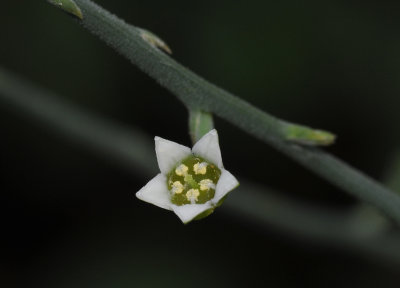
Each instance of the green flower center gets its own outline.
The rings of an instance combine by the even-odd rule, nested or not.
[[[171,195],[171,202],[174,204],[179,206],[187,204],[202,204],[214,198],[216,186],[221,174],[221,170],[215,165],[204,160],[203,158],[192,155],[185,159],[173,168],[167,175],[167,185]]]

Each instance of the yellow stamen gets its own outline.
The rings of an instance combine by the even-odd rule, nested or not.
[[[183,192],[184,187],[180,181],[175,181],[172,185],[171,191],[175,194],[179,194]]]
[[[193,169],[196,175],[198,174],[202,174],[202,175],[206,174],[207,168],[206,170],[207,164],[206,162],[201,162],[203,163],[198,163],[194,164]]]
[[[183,176],[187,174],[188,168],[186,165],[182,164],[180,165],[175,169],[175,173],[179,176]]]
[[[212,188],[213,189],[215,189],[215,184],[211,181],[213,180],[208,179],[204,179],[199,182],[201,192],[202,191],[207,191]]]
[[[198,197],[200,194],[199,190],[197,189],[191,189],[187,191],[186,196],[189,202],[190,201],[193,205],[197,200],[198,202]]]

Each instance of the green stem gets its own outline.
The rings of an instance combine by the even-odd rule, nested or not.
[[[319,208],[312,205],[304,205],[284,197],[279,193],[244,181],[235,193],[231,193],[228,199],[220,210],[227,212],[231,216],[239,217],[241,222],[247,220],[267,228],[273,227],[290,235],[300,237],[315,242],[343,247],[392,262],[400,263],[400,236],[397,232],[387,233],[379,222],[372,223],[364,218],[359,217],[359,211],[335,211]],[[157,172],[154,151],[154,144],[150,137],[133,129],[128,129],[108,121],[103,120],[63,101],[55,95],[13,75],[4,70],[0,69],[0,100],[31,118],[43,124],[43,128],[51,128],[67,139],[91,147],[90,152],[96,152],[135,174],[139,172],[145,177],[153,177]]]
[[[14,76],[8,72],[0,68],[0,97],[1,101],[7,103],[25,116],[40,120],[43,126],[52,128],[56,132],[73,142],[77,142],[101,154],[112,155],[113,160],[120,165],[125,165],[139,174],[144,175],[158,172],[155,168],[156,163],[153,151],[146,147],[154,147],[154,142],[145,138],[141,132],[131,131],[113,123],[103,120],[95,115],[84,112],[64,101],[52,93],[41,89],[30,83]],[[140,166],[134,163],[141,163]]]
[[[181,65],[165,54],[154,48],[154,41],[149,41],[143,37],[143,29],[131,25],[116,17],[89,0],[76,0],[84,16],[81,24],[123,55],[179,98],[187,107],[213,113],[235,124],[249,132],[260,137],[277,138],[312,145],[330,145],[335,138],[333,134],[326,132],[321,134],[319,130],[315,130],[302,125],[298,125],[281,120],[266,113],[235,96],[206,81]],[[307,133],[292,133],[296,128]]]
[[[236,125],[248,133],[264,141],[277,149],[336,186],[343,189],[352,195],[375,206],[400,223],[400,197],[394,193],[356,169],[351,167],[337,158],[312,147],[306,147],[293,144],[289,140],[300,143],[305,143],[314,145],[331,143],[325,137],[333,140],[334,136],[327,132],[322,133],[318,130],[313,130],[306,127],[289,123],[278,119],[208,82],[182,66],[165,54],[156,49],[142,38],[138,29],[118,18],[89,0],[77,0],[75,1],[82,11],[83,15],[82,25],[120,53],[174,94],[191,109],[199,109],[203,111],[211,112]]]
[[[189,109],[189,130],[192,141],[193,145],[194,144],[203,136],[208,132],[214,128],[214,124],[212,114],[207,112],[204,112],[199,110]]]
[[[400,235],[398,231],[390,231],[385,219],[374,217],[372,222],[364,212],[359,210],[362,206],[349,210],[336,211],[331,209],[324,209],[283,197],[281,193],[243,181],[241,181],[241,185],[236,192],[231,194],[222,207],[232,212],[230,216],[237,218],[242,222],[250,222],[264,228],[268,227],[268,232],[272,228],[287,234],[292,238],[298,238],[315,243],[329,246],[334,245],[347,250],[368,255],[374,262],[378,260],[388,261],[396,265],[400,264]]]

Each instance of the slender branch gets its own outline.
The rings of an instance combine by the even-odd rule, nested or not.
[[[149,147],[154,145],[152,141],[146,139],[140,131],[133,131],[103,120],[95,115],[84,112],[64,101],[52,93],[39,88],[27,81],[22,80],[6,71],[0,68],[0,100],[8,104],[13,107],[24,116],[33,118],[39,120],[43,126],[52,128],[56,132],[64,136],[71,141],[87,146],[102,154],[105,153],[110,156],[120,165],[125,165],[130,169],[134,169],[136,173],[144,175],[158,172],[155,168],[156,162],[154,158],[153,151],[149,151]]]
[[[352,195],[377,207],[393,218],[400,224],[400,197],[372,179],[333,156],[312,147],[308,147],[292,144],[288,140],[304,144],[325,144],[330,143],[334,140],[334,136],[328,132],[316,130],[286,122],[269,115],[261,110],[206,81],[155,48],[141,37],[140,30],[118,18],[89,0],[74,0],[82,11],[83,16],[82,25],[152,77],[174,94],[191,109],[198,109],[213,113],[236,125],[248,133],[264,141],[290,157],[323,178]]]
[[[232,211],[229,215],[267,230],[274,229],[303,240],[321,245],[336,246],[354,252],[367,254],[375,263],[378,259],[391,262],[396,265],[400,264],[400,233],[396,231],[388,232],[390,227],[384,218],[372,217],[364,211],[364,206],[360,205],[353,209],[340,212],[330,209],[322,209],[313,205],[303,204],[282,196],[282,194],[242,180],[241,185],[224,203],[223,208]]]
[[[149,42],[149,33],[143,34],[143,29],[128,24],[92,2],[87,0],[77,0],[76,2],[82,10],[83,16],[82,25],[100,38],[123,55],[179,98],[184,104],[191,108],[213,113],[260,137],[275,137],[280,139],[296,141],[313,145],[328,145],[334,141],[334,135],[328,132],[317,130],[283,121],[266,113],[246,102],[232,95],[199,77],[157,49],[155,49],[155,42],[160,43],[160,39],[153,36]]]
[[[316,241],[332,242],[353,241],[357,239],[367,239],[383,232],[389,227],[384,217],[371,217],[364,211],[365,207],[362,205],[357,206],[352,209],[342,209],[340,213],[333,209],[319,207],[291,199],[282,195],[283,194],[246,181],[242,180],[237,192],[232,193],[224,205],[229,209],[234,210],[238,217],[249,217],[253,223],[265,223],[269,226],[276,227],[282,230],[288,231],[301,237],[307,237],[309,240]]]
[[[396,232],[388,233],[385,222],[375,217],[373,221],[364,217],[357,209],[344,211],[329,210],[299,203],[284,197],[281,194],[241,180],[241,185],[236,192],[231,193],[220,210],[232,216],[266,228],[272,227],[282,232],[322,244],[335,245],[396,263],[400,263],[400,235]],[[43,124],[43,128],[50,128],[69,140],[90,147],[92,152],[96,152],[133,173],[141,172],[145,177],[153,177],[157,172],[154,151],[154,143],[149,137],[131,128],[127,129],[111,122],[103,120],[67,103],[52,93],[37,87],[28,82],[17,77],[4,70],[0,69],[0,101],[9,105],[26,116],[38,121]]]

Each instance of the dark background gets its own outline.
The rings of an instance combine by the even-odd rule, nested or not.
[[[0,102],[1,212],[0,287],[297,287],[398,287],[398,270],[349,251],[302,241],[274,229],[252,226],[218,211],[204,220],[184,226],[174,214],[136,200],[134,193],[150,179],[137,176],[87,149],[78,146]],[[335,132],[339,137],[337,143],[327,150],[383,182],[399,143],[398,123],[400,60],[400,19],[398,15],[400,1],[262,1],[257,0],[237,1],[124,1],[98,0],[99,4],[131,23],[155,32],[171,46],[174,58],[200,75],[278,117]],[[80,26],[70,17],[43,1],[21,1],[3,0],[0,7],[0,65],[60,95],[68,101],[108,119],[142,131],[152,137],[156,135],[190,146],[186,110],[177,99]],[[326,183],[267,146],[220,119],[216,119],[225,166],[235,175],[272,187],[293,198],[325,207],[341,209],[354,205],[356,200]]]

